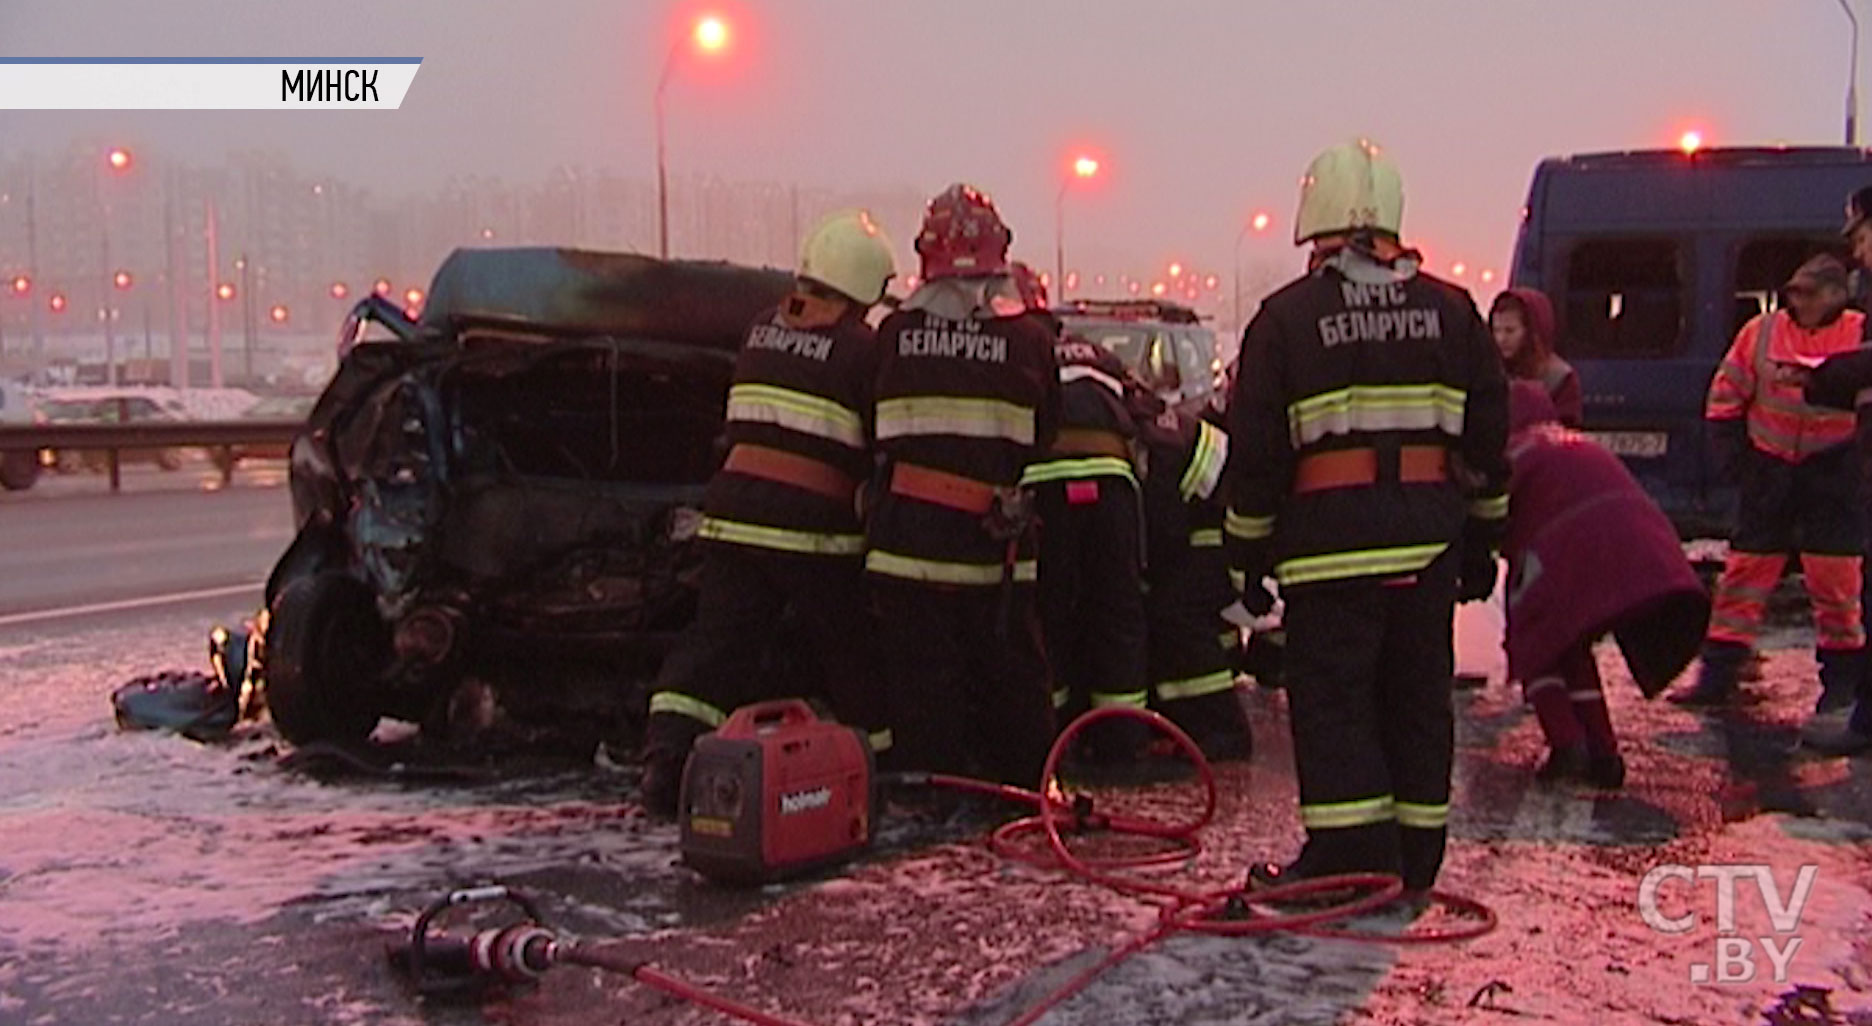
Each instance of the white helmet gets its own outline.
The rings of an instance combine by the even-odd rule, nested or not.
[[[829,215],[814,227],[802,243],[798,275],[819,283],[866,307],[878,303],[895,271],[891,244],[865,210],[845,210]]]
[[[1362,230],[1399,237],[1403,207],[1402,179],[1395,166],[1377,145],[1364,138],[1324,150],[1311,162],[1303,178],[1301,198],[1295,222],[1294,243],[1299,246],[1321,236]]]

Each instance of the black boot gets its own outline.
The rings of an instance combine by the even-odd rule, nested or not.
[[[1819,649],[1816,654],[1819,669],[1818,674],[1822,689],[1815,711],[1818,716],[1850,709],[1855,702],[1866,667],[1865,651],[1861,649],[1845,650]]]
[[[1728,703],[1736,693],[1739,675],[1750,654],[1750,647],[1740,643],[1724,641],[1710,641],[1705,644],[1701,654],[1702,662],[1695,685],[1687,691],[1670,696],[1671,702],[1685,706],[1716,706]]]
[[[639,802],[650,815],[661,818],[674,818],[678,812],[682,780],[690,751],[696,738],[707,732],[701,723],[686,716],[664,713],[652,714],[647,731],[643,759],[643,774],[639,787]]]

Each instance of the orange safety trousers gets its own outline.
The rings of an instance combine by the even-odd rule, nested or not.
[[[1708,640],[1751,645],[1759,634],[1770,595],[1781,576],[1787,557],[1783,554],[1730,551],[1716,589]],[[1866,640],[1860,611],[1861,556],[1800,553],[1806,590],[1813,609],[1818,649],[1851,650],[1863,648]]]

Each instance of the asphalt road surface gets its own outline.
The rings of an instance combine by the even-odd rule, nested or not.
[[[32,490],[0,494],[0,625],[85,609],[109,610],[127,603],[159,604],[207,595],[235,595],[261,582],[290,540],[292,524],[289,499],[279,466],[242,467],[231,487],[223,488],[218,472],[203,462],[171,473],[140,466],[126,469],[124,491],[112,495],[102,475],[46,475]]]
[[[121,496],[47,493],[0,498],[7,547],[0,642],[0,1024],[340,1024],[362,1026],[697,1026],[728,1021],[618,977],[578,968],[555,969],[540,986],[458,1004],[417,999],[383,957],[423,907],[447,889],[495,880],[528,890],[555,924],[743,1003],[821,1026],[1000,1026],[1117,946],[1156,928],[1152,905],[998,858],[986,848],[980,822],[930,827],[887,813],[878,850],[858,864],[803,882],[752,889],[711,886],[677,864],[677,832],[632,808],[628,755],[453,775],[308,773],[261,722],[215,745],[117,729],[107,699],[114,686],[154,669],[203,669],[206,631],[252,612],[258,581],[286,536],[285,491],[257,483],[214,494],[152,477],[153,487]],[[1446,889],[1487,902],[1501,918],[1492,934],[1457,946],[1364,943],[1284,933],[1237,939],[1173,935],[1103,974],[1039,1025],[1202,1024],[1872,1023],[1872,761],[1806,758],[1792,740],[1816,689],[1811,648],[1776,649],[1748,703],[1711,715],[1641,701],[1613,650],[1600,656],[1632,775],[1622,794],[1538,787],[1539,735],[1517,692],[1500,681],[1462,696]],[[1221,804],[1200,856],[1171,876],[1182,886],[1227,886],[1250,860],[1291,858],[1300,832],[1283,694],[1243,689],[1259,740],[1253,762],[1220,767]],[[1739,882],[1729,931],[1712,880],[1671,883],[1659,911],[1686,928],[1660,931],[1637,908],[1641,879],[1660,867],[1768,865],[1771,879]],[[1183,793],[1174,788],[1098,797],[1106,809],[1174,807]],[[1749,978],[1711,980],[1725,941],[1751,943]],[[1784,930],[1757,885],[1785,899],[1811,866],[1811,891]],[[1799,945],[1778,978],[1764,955],[1763,938]],[[462,912],[443,927],[456,934],[476,917]]]

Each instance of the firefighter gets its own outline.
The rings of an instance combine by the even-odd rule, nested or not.
[[[1445,848],[1453,748],[1451,631],[1454,603],[1487,598],[1498,575],[1495,551],[1507,517],[1506,382],[1499,355],[1472,300],[1464,290],[1420,272],[1420,256],[1399,243],[1403,198],[1399,172],[1377,146],[1361,140],[1321,152],[1303,178],[1294,242],[1312,245],[1307,274],[1268,297],[1246,330],[1231,414],[1230,502],[1226,526],[1234,563],[1251,583],[1271,574],[1285,604],[1287,688],[1306,842],[1297,861],[1285,867],[1263,864],[1251,871],[1258,884],[1346,872],[1397,873],[1414,893],[1434,884]],[[1256,614],[1272,605],[1265,591],[1252,585],[1243,601]]]
[[[1228,455],[1228,436],[1223,426],[1222,393],[1202,416],[1167,409],[1143,427],[1147,459],[1143,493],[1147,529],[1146,608],[1150,694],[1152,705],[1188,733],[1210,760],[1245,759],[1252,753],[1252,734],[1236,692],[1234,667],[1240,656],[1241,632],[1221,614],[1238,600],[1223,553],[1224,494],[1220,484]]]
[[[1131,451],[1137,431],[1127,398],[1127,370],[1115,354],[1078,334],[1063,334],[1053,349],[1060,382],[1059,431],[1048,451],[1025,469],[1020,482],[1033,492],[1040,528],[1037,601],[1046,653],[1052,674],[1054,708],[1067,720],[1093,707],[1147,707],[1145,680],[1146,643],[1142,589],[1142,533],[1139,482]],[[1113,720],[1094,725],[1077,760],[1082,773],[1129,769],[1149,739],[1148,727],[1139,721]]]
[[[875,391],[875,429],[880,461],[868,522],[866,559],[884,656],[895,769],[974,773],[1029,787],[1037,784],[1054,728],[1047,668],[1035,616],[1036,548],[1029,503],[1018,485],[1024,468],[1054,443],[1060,389],[1049,322],[1028,310],[1011,275],[1006,253],[1012,237],[988,195],[960,183],[931,199],[916,243],[923,283],[879,327],[879,366]]]
[[[1726,703],[1733,696],[1789,552],[1798,550],[1816,625],[1816,654],[1822,691],[1817,712],[1825,714],[1851,705],[1864,670],[1865,636],[1859,602],[1861,582],[1860,533],[1855,506],[1852,459],[1853,413],[1807,404],[1802,391],[1810,369],[1828,356],[1853,350],[1859,346],[1864,316],[1847,308],[1850,276],[1839,260],[1823,254],[1804,263],[1784,286],[1788,308],[1761,313],[1742,327],[1717,370],[1708,395],[1706,414],[1715,448],[1739,488],[1738,519],[1718,587],[1695,686],[1671,698],[1682,705],[1701,706]]]
[[[738,705],[774,697],[772,675],[764,672],[784,612],[792,611],[804,645],[824,676],[824,692],[840,719],[869,731],[874,749],[886,749],[890,740],[875,671],[862,565],[864,542],[854,493],[871,468],[867,421],[877,360],[876,341],[865,319],[894,273],[891,245],[866,212],[847,210],[827,217],[804,239],[794,292],[751,327],[737,361],[726,407],[726,459],[707,489],[699,535],[705,542],[696,619],[660,674],[650,701],[641,800],[652,813],[675,813],[683,768],[694,738],[719,726]]]

